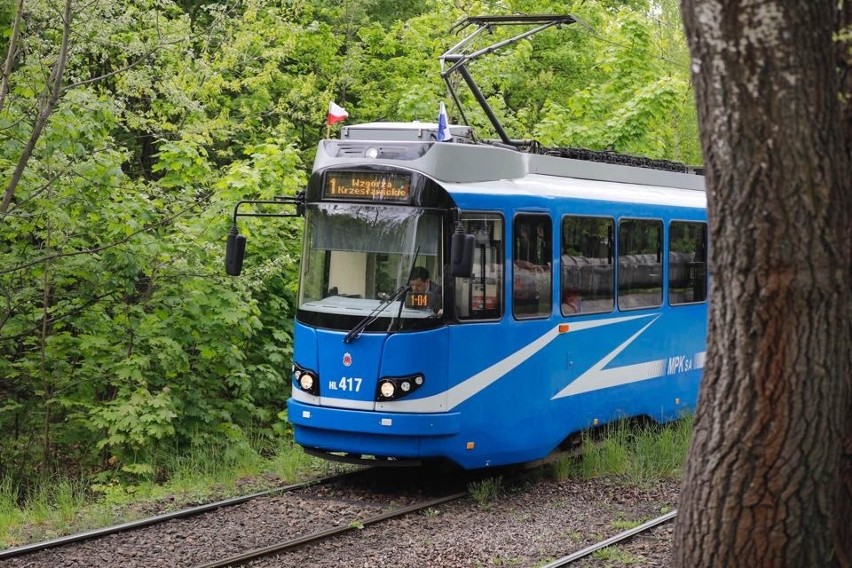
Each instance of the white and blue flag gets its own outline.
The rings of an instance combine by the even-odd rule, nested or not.
[[[447,141],[452,139],[452,136],[449,130],[449,122],[444,103],[442,101],[440,104],[438,119],[438,128],[436,137],[438,141]]]

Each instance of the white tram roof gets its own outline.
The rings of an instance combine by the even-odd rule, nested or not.
[[[545,175],[531,174],[518,179],[470,183],[442,184],[453,195],[499,194],[516,196],[525,195],[552,198],[567,198],[641,204],[647,204],[676,207],[706,208],[706,196],[704,191],[657,185],[649,185],[572,177],[556,177]]]
[[[450,125],[453,142],[435,142],[436,123],[415,123],[383,122],[343,127],[340,140],[324,140],[320,142],[313,169],[331,166],[372,164],[393,166],[418,171],[440,182],[452,194],[502,193],[506,195],[532,195],[542,197],[567,197],[703,208],[706,204],[704,177],[700,175],[526,153],[487,144],[473,144],[470,127]]]

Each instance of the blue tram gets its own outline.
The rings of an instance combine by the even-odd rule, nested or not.
[[[321,141],[303,203],[305,228],[295,332],[292,396],[286,405],[297,443],[312,452],[340,459],[402,462],[445,459],[470,469],[533,461],[547,456],[576,432],[626,417],[646,417],[659,422],[673,420],[695,404],[704,360],[708,297],[706,201],[702,175],[523,152],[495,145],[473,144],[468,127],[451,126],[452,141],[435,141],[435,123],[377,123],[344,127],[340,139]]]

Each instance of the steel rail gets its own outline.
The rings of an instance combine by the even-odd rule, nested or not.
[[[366,468],[354,471],[343,473],[280,487],[251,494],[219,501],[161,515],[157,515],[147,518],[92,530],[4,550],[0,550],[0,560],[11,558],[33,553],[52,548],[146,527],[166,522],[175,519],[196,516],[207,512],[240,504],[260,497],[293,491],[340,480],[366,471]]]
[[[601,549],[626,540],[638,534],[649,530],[674,518],[677,514],[677,509],[640,525],[582,549],[567,556],[563,557],[543,566],[542,568],[560,568],[587,556]]]
[[[228,566],[238,566],[252,560],[293,549],[309,543],[316,542],[357,529],[434,506],[460,499],[469,495],[469,492],[462,492],[424,502],[396,509],[365,519],[355,519],[345,525],[322,530],[289,540],[229,557],[225,559],[197,566],[196,568],[224,568]]]

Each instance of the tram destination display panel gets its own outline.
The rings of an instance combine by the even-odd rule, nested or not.
[[[381,201],[385,202],[390,201],[404,202],[408,200],[411,193],[411,174],[396,172],[385,172],[363,171],[354,172],[336,171],[330,171],[325,174],[323,197],[329,199]]]

